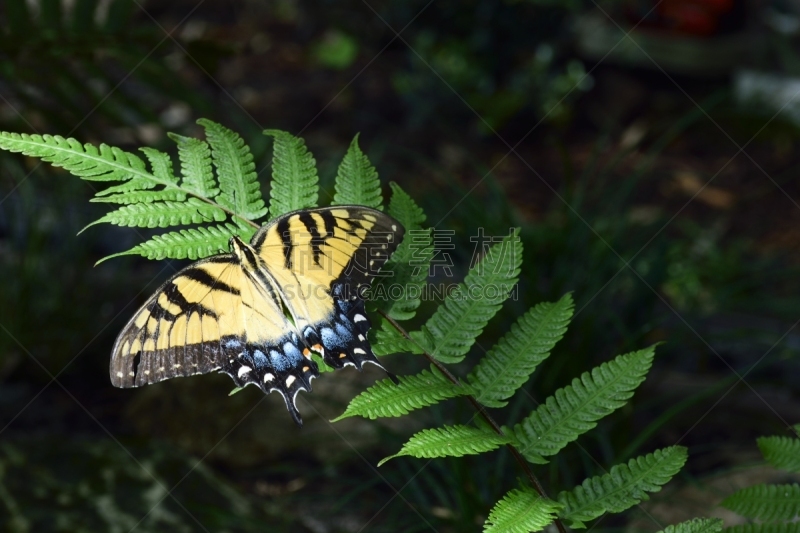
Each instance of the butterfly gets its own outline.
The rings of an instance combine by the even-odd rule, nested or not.
[[[248,244],[235,235],[229,240],[230,252],[212,256],[191,264],[167,280],[133,316],[115,340],[109,371],[114,387],[136,387],[172,378],[219,371],[229,374],[238,387],[254,384],[265,392],[279,391],[293,420],[301,427],[303,422],[295,403],[299,390],[311,391],[311,379],[320,375],[311,353],[319,354],[327,365],[337,369],[350,364],[360,370],[365,362],[380,366],[366,337],[370,324],[364,309],[364,295],[371,282],[402,240],[404,231],[400,223],[382,212],[358,205],[298,210],[281,216],[259,229]]]

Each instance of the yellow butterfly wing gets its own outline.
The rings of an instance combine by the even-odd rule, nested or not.
[[[249,246],[234,236],[231,240],[231,253],[214,256],[191,264],[164,283],[123,328],[113,347],[110,369],[112,384],[119,387],[135,387],[175,377],[218,371],[228,373],[239,387],[254,383],[266,392],[280,391],[296,424],[303,424],[294,401],[299,390],[311,391],[310,380],[318,375],[318,367],[310,358],[310,350],[316,350],[334,369],[350,364],[360,369],[365,361],[379,365],[366,338],[369,322],[364,311],[363,292],[402,239],[403,230],[399,223],[382,212],[357,206],[303,210],[284,215],[257,231]]]
[[[336,369],[351,364],[360,370],[365,361],[381,366],[373,354],[366,337],[370,324],[364,309],[363,294],[402,239],[404,230],[398,222],[382,212],[361,206],[339,206],[330,208],[309,209],[287,214],[268,226],[263,227],[251,240],[252,247],[258,252],[281,291],[283,300],[307,345],[321,347],[325,362]]]

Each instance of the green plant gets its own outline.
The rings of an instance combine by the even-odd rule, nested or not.
[[[654,346],[622,355],[576,378],[511,427],[500,426],[486,409],[504,407],[564,335],[573,313],[573,300],[569,293],[554,303],[540,303],[519,318],[506,335],[482,357],[462,382],[445,365],[458,365],[509,296],[519,277],[523,251],[516,230],[492,246],[419,329],[409,332],[399,323],[415,317],[434,249],[430,230],[423,228],[425,214],[398,185],[392,184],[393,193],[387,211],[406,227],[407,236],[385,268],[392,275],[382,277],[369,295],[371,309],[382,316],[381,326],[371,331],[375,354],[408,352],[425,355],[432,368],[401,379],[398,385],[384,379],[354,399],[341,418],[356,415],[371,418],[400,415],[456,396],[466,397],[478,413],[465,423],[424,430],[413,436],[399,452],[381,462],[402,455],[431,458],[485,453],[504,446],[511,452],[526,479],[507,493],[487,512],[486,531],[534,531],[554,522],[563,531],[562,520],[577,528],[607,512],[620,512],[647,498],[647,493],[658,491],[684,465],[687,450],[677,445],[634,458],[550,499],[529,464],[545,464],[571,442],[597,425],[598,421],[624,405],[645,378],[654,360]],[[150,148],[141,149],[150,167],[138,155],[105,145],[96,146],[56,136],[0,133],[0,148],[42,159],[88,181],[117,183],[96,193],[94,201],[121,205],[94,222],[146,228],[194,227],[163,233],[117,255],[135,254],[150,258],[201,258],[224,250],[232,234],[247,240],[258,227],[256,220],[318,205],[318,178],[315,161],[302,139],[274,129],[264,132],[275,140],[269,208],[261,195],[251,151],[238,134],[212,121],[200,119],[207,140],[170,135],[177,145],[181,172],[176,176],[169,154]],[[357,203],[383,208],[377,173],[354,139],[340,166],[336,181],[335,204]],[[399,297],[392,297],[392,286],[403,288]]]
[[[726,529],[732,533],[779,533],[799,531],[800,527],[796,520],[800,515],[800,484],[759,484],[739,490],[725,499],[720,505],[742,516],[760,522]],[[787,436],[762,437],[757,440],[758,446],[765,460],[773,467],[794,474],[800,473],[800,439]],[[795,436],[800,435],[800,424],[793,428]]]

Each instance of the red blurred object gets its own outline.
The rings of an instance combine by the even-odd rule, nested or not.
[[[640,23],[640,27],[665,30],[669,32],[699,36],[710,36],[716,34],[720,29],[720,20],[726,15],[732,12],[736,4],[736,0],[661,0],[653,10],[653,2],[633,2],[628,11],[628,18],[634,24]]]

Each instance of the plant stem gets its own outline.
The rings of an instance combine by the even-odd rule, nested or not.
[[[413,342],[422,349],[423,355],[450,381],[457,386],[461,386],[459,381],[442,363],[437,360],[415,341],[401,325],[383,311],[377,311],[405,338]],[[511,443],[505,445],[522,469],[531,484],[541,497],[549,499],[543,487],[530,468],[527,462],[522,455]],[[480,404],[474,396],[470,395],[465,395],[467,399],[472,405],[481,417],[488,423],[497,434],[503,436],[504,434],[499,424],[489,415],[484,406]],[[566,533],[566,529],[562,522],[557,517],[554,521],[557,528],[560,533]]]

